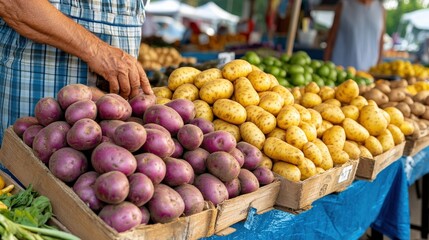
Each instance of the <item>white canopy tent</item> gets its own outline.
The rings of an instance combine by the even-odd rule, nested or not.
[[[402,15],[404,16],[401,17],[401,21],[407,21],[412,24],[415,28],[422,29],[422,30],[427,29],[429,30],[429,9],[422,9],[408,13]]]
[[[145,11],[150,14],[157,15],[177,15],[185,17],[191,16],[195,16],[195,13],[196,9],[190,5],[181,2],[176,0],[163,0],[161,1],[152,2],[146,7]]]
[[[234,24],[235,24],[239,21],[239,17],[228,12],[221,8],[216,4],[213,2],[209,2],[205,4],[196,8],[196,13],[197,15],[201,15],[208,19],[215,21],[221,21],[230,22]]]

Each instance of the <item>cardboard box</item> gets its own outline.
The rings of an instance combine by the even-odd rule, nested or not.
[[[287,209],[292,212],[295,212],[304,209],[308,209],[313,202],[331,193],[343,190],[353,182],[358,164],[358,160],[350,160],[341,166],[330,169],[323,173],[314,176],[299,182],[294,182],[279,176],[281,183],[279,194],[276,200],[276,206],[280,209]]]
[[[425,148],[429,146],[429,135],[427,135],[425,136],[417,139],[411,138],[407,138],[406,141],[403,154],[405,156],[413,156]]]
[[[211,203],[207,203],[206,208],[203,212],[186,217],[182,217],[175,221],[169,223],[163,224],[141,225],[130,231],[119,233],[105,223],[88,207],[84,204],[71,188],[53,176],[47,167],[38,159],[34,155],[32,149],[25,145],[22,141],[13,131],[11,127],[5,131],[2,147],[0,151],[0,160],[5,167],[9,170],[26,186],[32,184],[34,189],[51,200],[54,214],[61,223],[69,229],[71,233],[83,239],[188,239],[196,239],[212,235],[214,234],[214,228],[217,214],[217,210]]]
[[[252,208],[256,209],[256,213],[259,214],[273,209],[280,187],[280,181],[277,180],[272,183],[264,186],[258,189],[257,191],[239,196],[225,201],[219,204],[217,208],[218,210],[218,214],[215,227],[215,231],[217,235],[227,235],[235,230],[228,227],[236,223],[246,219],[248,216],[249,209]]]
[[[405,142],[403,142],[390,150],[384,153],[377,156],[373,159],[365,158],[360,158],[358,168],[356,173],[356,177],[363,179],[370,180],[374,180],[379,172],[380,172],[392,163],[400,158],[403,154]]]
[[[5,186],[12,184],[14,185],[14,189],[10,192],[13,194],[16,194],[25,189],[23,188],[22,188],[20,184],[19,184],[11,177],[6,173],[5,172],[0,170],[0,174],[3,179],[5,182]],[[52,218],[48,220],[48,225],[53,226],[62,231],[66,232],[70,232],[63,224],[54,217],[50,217]]]

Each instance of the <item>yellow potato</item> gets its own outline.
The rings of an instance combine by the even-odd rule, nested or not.
[[[394,142],[395,145],[397,145],[405,141],[405,137],[400,128],[395,125],[391,124],[389,124],[387,128],[390,132],[392,135]]]
[[[385,111],[382,109],[381,110],[381,111],[387,122],[387,124],[390,124],[391,119],[389,114]]]
[[[341,108],[333,105],[331,106],[329,106],[323,109],[320,113],[323,119],[324,120],[328,121],[334,124],[341,124],[345,117],[344,113],[341,110]]]
[[[265,134],[269,133],[277,126],[276,117],[262,108],[258,106],[255,106],[251,105],[246,107],[247,117],[247,121],[250,121],[254,123]]]
[[[371,136],[378,136],[383,131],[387,128],[388,123],[381,109],[376,106],[370,105],[366,105],[368,106],[365,106],[361,109],[359,119],[358,119],[360,124],[367,129]]]
[[[360,153],[360,157],[364,157],[367,158],[372,159],[374,158],[370,151],[364,146],[362,145],[357,146],[359,147]]]
[[[401,131],[403,132],[405,136],[412,135],[414,131],[414,126],[411,122],[407,121],[404,121],[400,126]]]
[[[271,83],[270,77],[264,72],[262,71],[251,71],[247,76],[247,77],[256,91],[260,92],[262,91],[266,91],[270,89]]]
[[[273,164],[273,166],[272,171],[278,174],[284,178],[293,182],[299,182],[301,179],[301,172],[299,168],[295,165],[280,161],[279,161]]]
[[[364,142],[370,135],[367,129],[354,120],[349,118],[345,118],[342,124],[346,134],[346,138],[357,142]]]
[[[308,112],[309,110],[311,116],[311,120],[310,122],[317,130],[322,124],[322,122],[323,120],[320,114],[320,113],[313,109],[308,109]]]
[[[358,145],[353,143],[349,141],[346,141],[344,145],[344,146],[343,150],[348,154],[350,159],[359,159],[360,153],[361,155],[361,151],[358,146]]]
[[[350,79],[346,81],[337,86],[335,93],[335,98],[339,100],[340,102],[345,103],[350,103],[355,97],[359,96],[359,87],[357,83],[353,80]]]
[[[373,100],[371,99],[366,101],[369,103],[366,105],[374,106],[378,107],[377,103]]]
[[[385,111],[389,114],[390,118],[390,123],[395,125],[399,127],[404,122],[404,118],[403,114],[398,108],[394,107],[388,107],[383,110]]]
[[[323,103],[339,107],[341,107],[341,105],[342,105],[340,101],[336,99],[329,99],[323,102]]]
[[[270,88],[270,91],[276,92],[280,94],[284,100],[284,105],[293,105],[295,100],[294,101],[294,97],[292,94],[288,89],[283,86],[279,85],[277,85],[275,86]]]
[[[286,131],[280,128],[277,128],[277,127],[271,131],[267,136],[268,137],[275,137],[280,139],[284,141],[286,141]]]
[[[280,160],[286,162],[298,165],[303,161],[304,157],[304,155],[302,151],[295,147],[277,138],[273,137],[268,137],[265,142],[264,144],[263,151],[266,155],[272,159]]]
[[[325,109],[332,106],[332,105],[324,103],[322,103],[312,108],[314,110],[318,112],[319,114]]]
[[[328,170],[332,168],[333,166],[333,161],[328,148],[323,142],[323,141],[317,138],[312,142],[319,148],[323,159],[321,165],[320,163],[320,167],[324,169],[324,170]]]
[[[305,92],[308,93],[306,92],[318,94],[320,92],[320,88],[315,82],[312,82],[308,83],[305,87]]]
[[[310,92],[306,92],[302,97],[300,103],[303,106],[307,108],[311,108],[322,103],[320,96],[315,93]]]
[[[193,83],[193,82],[195,78],[201,71],[193,67],[181,67],[172,71],[168,79],[168,88],[173,91],[175,90],[180,86],[186,83]]]
[[[306,158],[305,157],[302,163],[298,165],[298,167],[301,173],[301,180],[304,180],[313,176],[317,173],[315,164],[310,160]]]
[[[156,104],[165,104],[171,101],[171,99],[162,97],[157,97],[156,100]]]
[[[269,76],[271,84],[270,83],[270,88],[268,89],[271,89],[276,86],[279,86],[279,83],[275,76],[271,74],[266,74]]]
[[[350,158],[348,154],[343,150],[337,146],[335,145],[327,145],[330,154],[334,163],[334,164],[338,164],[340,165],[346,163]]]
[[[243,123],[246,121],[247,117],[247,113],[245,108],[237,102],[233,101],[229,99],[218,99],[213,105],[213,112],[215,116],[227,122],[238,125]]]
[[[341,149],[343,149],[345,141],[346,141],[346,135],[345,130],[341,127],[336,125],[326,130],[323,135],[323,142],[327,145],[333,145],[337,146]]]
[[[200,100],[196,100],[194,101],[193,102],[196,110],[196,114],[195,118],[203,118],[211,122],[213,121],[214,117],[213,112],[210,106],[207,102]]]
[[[325,120],[322,120],[322,124],[321,125],[317,130],[317,136],[318,138],[322,138],[323,135],[325,131],[333,126],[333,124]]]
[[[195,78],[193,83],[197,88],[201,88],[205,83],[218,79],[223,78],[221,69],[216,68],[210,68],[199,73]]]
[[[284,104],[284,100],[281,96],[281,95],[275,92],[271,91],[265,91],[263,95],[260,98],[259,106],[261,107],[275,116],[279,113],[282,108]]]
[[[311,123],[311,115],[307,108],[304,107],[298,104],[294,104],[293,107],[294,107],[298,110],[300,114],[301,120],[302,121],[306,122]]]
[[[252,73],[252,68],[251,64],[244,60],[240,59],[236,59],[224,65],[222,69],[222,73],[223,77],[231,81],[233,81],[240,77],[246,77],[251,71]]]
[[[240,131],[239,127],[233,124],[227,122],[220,119],[216,119],[213,121],[214,129],[215,131],[220,130],[226,131],[232,134],[236,140],[236,142],[239,142],[241,139]]]
[[[369,105],[368,104],[368,103],[366,99],[362,96],[358,96],[354,98],[350,103],[350,105],[354,105],[354,106],[358,107],[359,110],[361,110],[363,106]]]
[[[200,89],[199,94],[200,99],[208,103],[209,104],[213,104],[216,100],[221,99],[228,99],[232,96],[234,89],[234,88],[233,84],[229,81],[225,79],[216,79],[216,80],[205,83]]]
[[[333,99],[335,96],[335,90],[332,88],[327,86],[323,86],[323,88],[322,86],[319,92],[319,96],[321,97],[322,101],[325,101],[329,99]]]
[[[242,124],[241,124],[239,128],[240,130],[240,134],[243,140],[244,141],[256,147],[260,150],[262,150],[264,143],[266,138],[264,134],[254,123],[250,122],[246,122]]]
[[[372,156],[376,156],[381,154],[382,152],[383,154],[383,148],[380,142],[376,137],[372,136],[369,136],[365,141],[365,142],[364,146],[368,149]]]
[[[321,174],[325,172],[326,171],[322,168],[318,167],[316,167],[316,174]]]
[[[273,161],[268,157],[264,154],[262,154],[262,161],[260,162],[258,166],[264,167],[270,169],[270,171],[273,167]]]
[[[199,91],[197,87],[192,84],[188,83],[187,83],[180,86],[175,90],[173,94],[172,99],[186,99],[192,101],[197,100],[199,97]]]
[[[258,105],[260,100],[260,98],[257,92],[253,87],[251,83],[248,79],[244,77],[241,77],[234,81],[234,94],[235,100],[243,106],[245,107],[251,105]]]
[[[303,151],[305,157],[309,159],[317,166],[321,166],[322,162],[323,162],[323,158],[320,150],[315,143],[311,142],[307,142],[303,147],[302,151]]]
[[[353,105],[349,105],[341,107],[341,109],[343,112],[346,118],[350,118],[356,121],[358,120],[359,114],[359,108]]]
[[[308,140],[305,133],[300,127],[296,126],[291,126],[287,128],[286,133],[286,142],[295,147],[301,150],[302,150],[302,148],[308,141]]]
[[[166,86],[161,86],[163,87],[153,87],[152,89],[156,97],[161,97],[171,99],[173,94],[171,90]]]
[[[294,102],[297,103],[299,103],[301,99],[302,95],[301,91],[300,91],[299,87],[295,87],[291,89],[291,92],[294,98]]]
[[[388,129],[385,129],[377,138],[380,142],[382,146],[383,152],[385,152],[393,148],[395,145],[393,137],[391,133]]]
[[[288,127],[293,126],[297,126],[300,124],[301,120],[301,116],[298,110],[292,106],[288,105],[284,106],[278,114],[276,118],[277,124],[279,128],[286,130]]]
[[[311,142],[312,141],[316,138],[317,138],[317,131],[315,127],[311,124],[306,122],[301,122],[299,126],[305,133],[307,140]]]

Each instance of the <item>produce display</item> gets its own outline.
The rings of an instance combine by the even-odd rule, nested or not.
[[[182,57],[178,50],[172,47],[152,47],[144,43],[143,42],[140,46],[138,60],[142,65],[144,69],[151,70],[161,70],[162,68],[166,68],[172,66],[177,66],[181,63],[196,63],[196,58],[190,58]]]
[[[423,66],[419,64],[412,64],[411,62],[402,60],[396,60],[391,62],[384,62],[370,68],[370,73],[374,75],[396,75],[403,78],[415,77],[423,79],[429,79],[429,68]]]
[[[376,81],[375,87],[366,91],[360,93],[366,98],[375,101],[380,107],[391,113],[399,111],[402,113],[405,121],[412,123],[414,127],[413,136],[417,138],[422,134],[426,134],[424,131],[428,129],[429,125],[429,83],[421,81],[409,84],[411,82],[404,79],[397,81],[380,80]],[[392,118],[391,121],[397,122],[399,119]],[[402,118],[399,121],[402,121]]]
[[[29,186],[26,190],[16,191],[12,195],[12,190],[16,187],[12,184],[5,185],[5,181],[1,175],[0,177],[0,236],[4,239],[52,239],[73,240],[77,240],[78,238],[71,234],[58,230],[51,226],[47,225],[48,220],[53,216],[51,203],[45,196],[41,196]]]
[[[273,173],[268,169],[261,169],[262,153],[259,149],[248,143],[237,141],[233,135],[226,131],[216,129],[211,121],[196,117],[196,109],[192,101],[185,99],[176,99],[164,104],[157,104],[155,96],[141,94],[128,101],[115,94],[106,94],[94,100],[89,88],[79,83],[66,86],[59,91],[56,98],[46,97],[39,100],[35,108],[35,115],[18,119],[13,126],[15,133],[22,138],[25,143],[33,149],[34,153],[49,169],[53,175],[73,188],[74,192],[104,221],[119,232],[123,232],[141,224],[170,222],[182,216],[186,216],[203,211],[205,200],[217,205],[227,199],[255,191],[261,186],[271,183],[274,179]]]
[[[196,109],[196,116],[213,122],[215,130],[224,130],[230,132],[237,141],[244,141],[260,150],[275,162],[265,163],[275,172],[288,179],[295,181],[303,180],[353,159],[357,159],[361,156],[371,158],[389,150],[404,141],[404,134],[411,134],[414,126],[404,121],[391,121],[391,119],[403,118],[402,113],[394,116],[378,107],[376,103],[359,96],[359,85],[353,80],[346,80],[335,89],[325,86],[320,88],[316,83],[312,82],[302,88],[287,89],[274,78],[244,60],[239,59],[226,64],[222,69],[215,68],[202,71],[189,67],[177,68],[169,77],[168,86],[154,88],[158,103],[167,103],[176,99],[187,99],[194,102]]]
[[[360,85],[370,85],[373,81],[373,77],[369,74],[365,72],[359,71],[352,67],[348,67],[336,66],[333,62],[311,59],[306,52],[300,51],[296,52],[291,55],[283,54],[279,57],[271,56],[260,57],[255,51],[248,51],[242,58],[267,73],[274,75],[282,86],[288,87],[299,86],[304,86],[311,82],[315,82],[319,86],[329,86],[333,87],[342,83],[348,79],[353,79]]]

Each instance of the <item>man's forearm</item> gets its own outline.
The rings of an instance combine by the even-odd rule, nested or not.
[[[63,14],[49,3],[47,0],[0,0],[0,15],[6,23],[21,35],[37,42],[47,44],[53,46],[78,57],[86,61],[97,54],[98,44],[105,44],[90,32]]]

